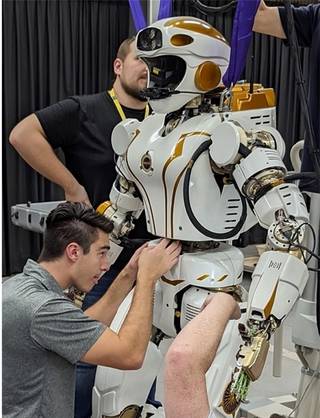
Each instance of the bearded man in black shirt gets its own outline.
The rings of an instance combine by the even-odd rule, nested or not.
[[[149,114],[149,106],[139,94],[147,85],[147,69],[145,64],[136,57],[134,45],[134,37],[121,42],[114,64],[115,80],[111,90],[91,95],[71,97],[36,112],[23,119],[11,132],[9,141],[28,164],[45,177],[63,188],[66,200],[76,202],[84,202],[95,207],[107,199],[116,175],[113,150],[111,144],[111,134],[114,127],[124,118],[135,118],[141,121]],[[89,418],[91,414],[91,395],[97,367],[82,363],[77,368],[75,418]],[[124,249],[109,271],[100,279],[98,284],[86,295],[83,304],[84,311],[103,295],[117,275],[128,262],[134,251]],[[136,223],[136,228],[129,237],[133,238],[150,238],[146,230],[145,219],[143,214]],[[65,165],[59,160],[54,150],[61,147],[65,157]]]

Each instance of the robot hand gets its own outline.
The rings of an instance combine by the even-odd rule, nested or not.
[[[138,196],[134,184],[125,179],[123,176],[118,176],[112,188],[110,195],[110,201],[106,201],[100,204],[96,210],[113,222],[114,228],[111,235],[111,238],[114,242],[119,243],[120,238],[129,234],[129,233],[134,227],[134,220],[140,216],[143,210],[143,205],[141,200]]]

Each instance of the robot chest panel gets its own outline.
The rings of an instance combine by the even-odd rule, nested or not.
[[[209,240],[191,224],[185,207],[183,190],[187,169],[194,153],[201,144],[210,138],[209,130],[203,129],[195,129],[196,123],[189,123],[165,136],[161,136],[161,129],[156,130],[152,126],[144,127],[143,124],[139,127],[140,133],[131,143],[127,151],[126,161],[128,169],[143,198],[150,232],[156,235],[175,239],[196,240]],[[207,151],[201,155],[193,166],[190,185],[190,200],[199,218],[205,225],[210,226],[214,207],[220,207],[221,193],[211,169],[209,155]]]
[[[140,134],[129,146],[127,154],[127,164],[129,169],[138,185],[143,185],[142,194],[147,193],[149,198],[158,200],[159,196],[167,197],[177,192],[178,185],[183,182],[184,175],[195,151],[202,143],[210,138],[210,134],[204,131],[193,130],[187,127],[176,129],[166,136],[161,136],[161,130],[152,133],[147,129],[143,130],[143,125]],[[198,173],[211,179],[211,183],[215,181],[210,168],[209,156],[208,153],[199,159],[196,169]]]
[[[145,184],[149,184],[153,187],[157,187],[157,183],[162,184],[164,176],[169,180],[177,176],[190,160],[194,152],[201,143],[209,139],[211,135],[209,129],[205,129],[203,125],[208,125],[208,117],[199,116],[191,119],[176,128],[167,135],[163,135],[163,124],[160,125],[157,116],[154,116],[154,120],[150,118],[142,123],[139,128],[139,133],[129,146],[127,154],[127,163],[134,176]]]

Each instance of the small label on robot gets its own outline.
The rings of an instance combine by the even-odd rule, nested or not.
[[[282,264],[282,262],[270,261],[269,266],[267,267],[276,269],[280,270],[280,268]]]

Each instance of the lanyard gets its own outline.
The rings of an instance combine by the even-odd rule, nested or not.
[[[120,103],[117,98],[113,88],[112,89],[108,91],[108,93],[112,99],[117,110],[122,120],[125,120],[126,118],[125,114]],[[145,108],[145,113],[144,118],[146,118],[149,114],[149,105],[147,104]]]

